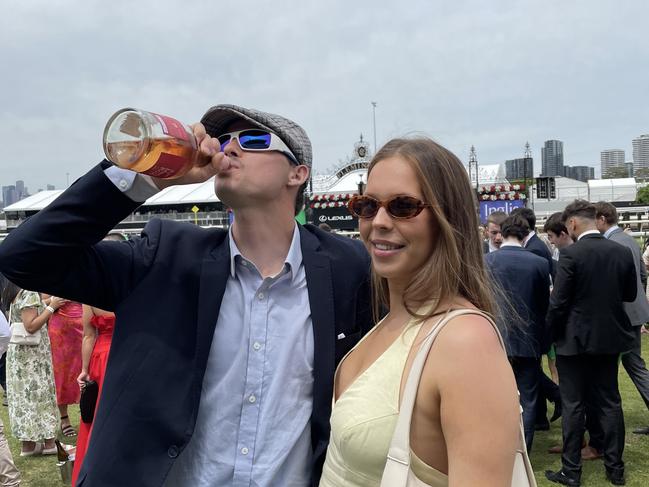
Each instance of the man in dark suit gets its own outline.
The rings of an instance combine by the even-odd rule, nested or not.
[[[559,388],[544,372],[539,358],[540,389],[536,412],[537,413],[535,430],[549,430],[550,426],[547,416],[547,401],[553,402],[555,409],[553,416],[553,421],[557,419],[561,413],[561,406]],[[511,215],[519,215],[527,220],[530,230],[525,240],[523,245],[525,249],[547,260],[550,275],[554,276],[555,263],[549,249],[537,235],[535,230],[536,218],[534,211],[529,208],[517,208],[512,211]],[[546,354],[550,347],[550,343],[544,343],[542,346],[542,353]]]
[[[581,453],[582,460],[593,460],[601,458],[603,435],[600,429],[592,404],[587,399],[585,408],[586,410],[586,428],[589,434],[588,444],[584,443]],[[562,212],[556,212],[549,217],[544,224],[543,230],[547,235],[549,241],[560,251],[574,243],[565,226],[562,219]],[[558,373],[556,370],[556,351],[548,352],[548,365],[551,371],[554,369],[553,376],[555,373],[558,382]],[[548,452],[561,454],[563,450],[562,445],[557,445],[549,448]],[[555,408],[555,412],[553,418],[558,416]],[[560,397],[557,404],[561,404]],[[557,263],[558,259],[553,262]]]
[[[544,223],[543,231],[546,235],[548,240],[554,247],[555,251],[551,252],[553,260],[552,276],[556,275],[556,265],[559,258],[559,253],[561,249],[574,243],[571,237],[567,234],[567,230],[562,222],[562,211],[556,212],[549,216]]]
[[[630,249],[633,255],[635,265],[637,294],[635,301],[631,303],[625,303],[624,308],[635,331],[635,343],[633,349],[622,355],[622,364],[639,392],[647,408],[649,409],[649,372],[641,355],[641,327],[649,321],[649,302],[646,297],[647,272],[641,254],[639,245],[634,238],[626,233],[617,225],[618,220],[617,209],[609,202],[599,202],[595,204],[598,230],[607,238]],[[649,427],[633,430],[637,434],[649,434]]]
[[[501,232],[501,226],[503,222],[507,217],[506,213],[502,211],[494,211],[488,216],[485,229],[486,238],[483,242],[483,254],[497,251],[500,247],[503,240]]]
[[[485,255],[485,261],[492,276],[502,292],[496,293],[499,298],[499,326],[503,333],[508,354],[515,376],[523,410],[523,420],[527,450],[531,451],[535,428],[536,410],[540,380],[538,362],[541,356],[542,343],[547,341],[546,335],[545,318],[548,306],[550,283],[547,262],[542,258],[524,250],[521,244],[529,232],[528,223],[521,215],[507,217],[501,227],[503,239],[500,250]]]
[[[201,149],[192,171],[178,180],[161,180],[120,169],[105,161],[80,178],[52,204],[14,230],[0,246],[0,270],[18,285],[115,311],[117,318],[108,367],[90,444],[77,486],[164,486],[252,485],[317,486],[328,441],[333,377],[336,364],[372,324],[369,291],[369,257],[360,242],[295,223],[294,216],[301,207],[312,161],[310,141],[301,127],[284,117],[230,105],[219,105],[210,109],[193,129]],[[214,176],[218,199],[234,210],[234,222],[229,231],[158,219],[151,220],[139,237],[126,242],[101,242],[102,237],[137,208],[148,197],[168,185],[201,182]]]
[[[558,367],[563,408],[563,443],[562,468],[558,472],[546,471],[546,478],[558,484],[580,486],[581,468],[581,449],[584,426],[585,403],[590,398],[603,434],[603,454],[607,477],[614,485],[624,485],[624,463],[622,457],[624,446],[624,421],[617,379],[618,355],[633,348],[635,335],[622,303],[635,300],[637,293],[633,256],[629,250],[604,238],[597,230],[594,205],[584,200],[576,200],[564,209],[563,219],[570,235],[576,243],[562,250],[558,265],[556,279],[550,299],[547,321],[556,342]]]
[[[536,216],[533,210],[529,208],[517,208],[512,211],[511,215],[520,215],[527,220],[530,230],[527,237],[524,242],[524,248],[545,259],[548,263],[551,273],[553,268],[553,264],[552,255],[548,247],[538,236],[535,231],[536,225]]]
[[[572,239],[568,234],[565,226],[562,222],[562,212],[556,212],[549,216],[545,222],[543,228],[543,230],[547,235],[549,241],[558,251],[574,243]],[[558,260],[558,256],[556,254],[552,257]]]

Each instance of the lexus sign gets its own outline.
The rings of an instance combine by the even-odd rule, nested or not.
[[[328,224],[335,221],[351,221],[353,220],[353,216],[351,214],[343,216],[339,215],[333,215],[329,216],[324,214],[319,216],[318,220],[322,223],[328,223]]]
[[[356,231],[358,227],[357,219],[349,213],[346,207],[335,207],[333,208],[317,208],[312,209],[312,220],[315,225],[326,223],[333,229],[339,230]]]

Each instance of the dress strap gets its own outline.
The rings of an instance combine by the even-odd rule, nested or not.
[[[505,346],[499,331],[492,317],[480,310],[467,308],[465,309],[449,310],[433,327],[424,339],[412,364],[404,390],[396,426],[389,449],[381,487],[393,485],[395,479],[407,479],[410,469],[410,431],[412,415],[418,388],[426,360],[433,343],[443,328],[453,319],[461,315],[474,314],[484,317],[491,325],[496,334],[504,352]],[[519,421],[521,430],[515,466],[521,469],[531,480],[528,485],[536,485],[528,458],[526,453],[521,418]]]

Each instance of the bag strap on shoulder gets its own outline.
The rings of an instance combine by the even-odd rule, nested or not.
[[[397,422],[388,454],[389,458],[406,465],[410,463],[410,429],[415,400],[424,366],[431,347],[441,330],[453,319],[459,316],[469,314],[477,314],[484,317],[497,329],[489,316],[479,310],[467,309],[459,309],[447,313],[436,323],[424,339],[412,364],[403,393]],[[500,343],[504,347],[502,339],[498,333]]]

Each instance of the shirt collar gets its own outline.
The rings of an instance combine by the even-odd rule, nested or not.
[[[609,238],[612,233],[616,230],[620,228],[619,227],[618,225],[613,225],[615,226],[612,226],[603,234],[605,238]]]
[[[288,253],[285,260],[285,267],[288,266],[288,269],[292,274],[291,278],[293,278],[297,270],[302,263],[301,241],[299,228],[296,222],[294,229],[292,240]],[[238,248],[233,237],[232,231],[232,227],[230,227],[228,234],[230,253],[230,273],[233,278],[236,276],[236,260],[237,256],[241,259],[245,259]]]
[[[537,233],[533,230],[529,232],[529,233],[524,240],[522,246],[526,246],[529,241],[535,234]]]
[[[496,251],[500,249],[494,245],[493,244],[491,240],[489,238],[488,243],[489,251],[490,253]]]
[[[509,241],[503,241],[500,248],[502,249],[504,247],[517,247],[522,248],[522,244],[517,242]]]
[[[577,241],[581,240],[584,236],[592,234],[601,235],[601,233],[597,230],[589,230],[584,232],[578,236]]]

